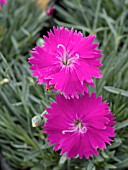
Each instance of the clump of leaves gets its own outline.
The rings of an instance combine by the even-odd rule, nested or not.
[[[51,147],[49,147],[44,134],[40,132],[40,128],[36,127],[34,130],[31,126],[31,118],[35,115],[41,114],[53,99],[53,95],[45,92],[43,86],[36,85],[34,77],[32,79],[27,61],[28,55],[27,51],[34,41],[37,40],[38,34],[42,27],[47,25],[46,21],[45,23],[38,19],[43,16],[43,19],[47,18],[43,12],[37,11],[28,5],[31,1],[19,0],[9,2],[11,7],[4,8],[3,13],[0,13],[0,17],[2,20],[2,26],[5,30],[6,34],[2,33],[0,39],[1,43],[0,48],[2,52],[0,55],[1,64],[0,73],[0,95],[1,99],[0,104],[0,112],[1,116],[0,123],[0,145],[3,156],[14,169],[49,170],[53,169],[54,170],[89,170],[102,169],[106,170],[113,169],[119,169],[128,168],[128,144],[127,146],[128,136],[127,132],[128,124],[128,82],[127,78],[128,72],[128,25],[127,14],[128,6],[127,1],[113,0],[100,0],[96,1],[92,0],[82,1],[83,0],[60,1],[60,6],[56,7],[57,12],[54,21],[58,26],[74,27],[76,29],[82,31],[84,35],[92,34],[96,33],[99,42],[101,42],[100,47],[103,51],[104,55],[102,63],[104,64],[102,70],[104,75],[102,79],[96,81],[97,87],[96,89],[97,95],[103,95],[103,100],[108,100],[113,113],[114,113],[117,121],[115,142],[103,152],[100,152],[99,156],[89,160],[83,159],[81,160],[77,158],[72,160],[66,160],[65,155],[60,156],[59,153],[53,151]],[[22,12],[25,19],[20,18]],[[17,17],[17,14],[19,16],[17,21],[13,22]],[[38,12],[40,17],[35,17]],[[11,24],[10,31],[8,26]],[[38,31],[34,34],[33,30]],[[6,35],[8,30],[10,34]],[[95,89],[89,89],[93,91]]]
[[[44,11],[37,7],[36,2],[31,0],[14,0],[12,1],[8,1],[8,5],[5,6],[0,12],[0,49],[4,55],[6,55],[7,60],[12,60],[17,55],[21,54],[28,52],[28,51],[35,41],[39,36],[40,35],[39,33],[43,27],[47,27],[48,25],[47,21],[49,17],[46,15],[45,11]]]

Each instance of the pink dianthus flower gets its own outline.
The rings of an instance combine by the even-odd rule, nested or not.
[[[59,91],[67,98],[72,98],[76,97],[79,98],[79,94],[85,95],[84,94],[89,92],[88,91],[87,85],[95,86],[92,77],[97,78],[101,78],[102,76],[100,69],[98,68],[102,66],[99,59],[102,55],[100,50],[96,49],[99,44],[97,43],[92,43],[96,37],[95,35],[91,35],[83,38],[82,32],[78,32],[73,29],[69,30],[63,27],[59,28],[54,27],[52,32],[51,30],[48,34],[49,38],[44,36],[45,42],[43,46],[39,46],[35,47],[31,53],[33,57],[29,58],[29,62],[34,66],[29,67],[33,72],[32,76],[37,76],[38,85],[39,84],[47,83],[46,84],[47,89],[51,85],[55,91]]]
[[[97,149],[99,149],[103,150],[107,147],[105,143],[110,144],[113,140],[110,138],[115,136],[113,125],[115,124],[114,120],[114,116],[109,109],[108,105],[106,102],[102,102],[102,98],[101,96],[97,98],[95,93],[92,93],[91,97],[87,94],[86,94],[78,99],[72,99],[68,100],[66,99],[61,95],[56,97],[56,103],[52,103],[50,108],[47,109],[48,114],[43,115],[47,118],[47,122],[45,123],[43,132],[44,132],[49,135],[46,140],[50,140],[50,145],[55,143],[54,150],[58,151],[57,150],[61,149],[61,155],[66,152],[66,157],[69,158],[74,158],[78,155],[81,159],[83,156],[87,158],[92,157],[93,157],[94,154],[98,156],[98,152]]]
[[[2,4],[6,5],[7,3],[7,1],[5,0],[0,0],[0,11],[2,8],[1,4]]]

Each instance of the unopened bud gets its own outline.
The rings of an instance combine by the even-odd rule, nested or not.
[[[39,114],[38,116],[34,116],[32,119],[32,127],[34,127],[41,126],[43,122],[43,120],[41,116]]]
[[[55,6],[53,6],[49,8],[46,10],[47,17],[48,16],[52,15],[55,9]]]
[[[5,78],[4,79],[0,81],[0,85],[4,84],[9,82],[9,79]]]

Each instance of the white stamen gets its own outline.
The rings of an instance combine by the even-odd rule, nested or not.
[[[68,60],[69,64],[70,63],[73,61],[78,59],[79,58],[79,54],[76,54],[76,55]]]
[[[75,58],[78,59],[79,58],[79,54],[76,53],[75,57],[76,56]]]
[[[63,56],[63,60],[65,64],[66,61],[66,55],[67,51],[66,53],[66,47],[64,45],[60,44],[58,44],[57,48],[62,47],[64,51]]]
[[[62,134],[75,132],[78,131],[81,133],[86,133],[87,129],[84,125],[83,128],[81,123],[79,123],[78,126],[75,127],[71,129],[65,130],[62,131]]]
[[[62,133],[63,134],[70,132],[75,132],[77,130],[73,129],[71,130],[63,130]]]
[[[67,53],[66,48],[63,44],[59,44],[58,43],[57,48],[61,48],[60,47],[64,50],[62,51],[64,52],[58,51],[59,56],[56,57],[59,59],[61,59],[62,64],[65,66],[65,65],[67,66],[71,65],[69,66],[73,66],[73,62],[74,64],[75,62],[79,57],[79,54],[75,53],[77,54],[71,53],[73,54]]]
[[[85,133],[87,131],[86,127],[81,127],[80,123],[78,126],[78,128],[81,133]]]

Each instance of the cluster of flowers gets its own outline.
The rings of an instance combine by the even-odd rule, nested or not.
[[[1,4],[2,4],[6,5],[7,4],[7,0],[0,0],[0,11],[2,8]]]
[[[90,158],[88,157],[93,157],[94,154],[98,155],[97,149],[105,150],[106,146],[106,142],[108,144],[114,140],[110,138],[115,136],[114,129],[114,123],[115,125],[114,117],[109,108],[108,103],[102,101],[102,96],[96,98],[96,93],[89,94],[88,86],[96,86],[92,78],[92,77],[97,78],[103,77],[99,68],[103,65],[100,62],[100,58],[102,57],[101,50],[97,49],[99,43],[92,43],[96,37],[95,35],[91,35],[86,37],[83,37],[82,33],[75,31],[73,28],[70,30],[64,27],[58,28],[53,27],[53,31],[48,32],[48,37],[44,36],[45,42],[43,46],[38,46],[34,48],[31,52],[32,56],[28,61],[33,65],[29,68],[33,71],[32,75],[38,77],[37,81],[39,85],[40,84],[46,83],[46,88],[52,87],[54,91],[58,91],[61,93],[56,96],[56,102],[51,103],[51,108],[46,108],[47,114],[43,114],[47,119],[42,131],[48,135],[47,140],[50,140],[50,145],[55,143],[54,150],[62,149],[60,154],[66,153],[66,158],[75,158],[76,156]]]

